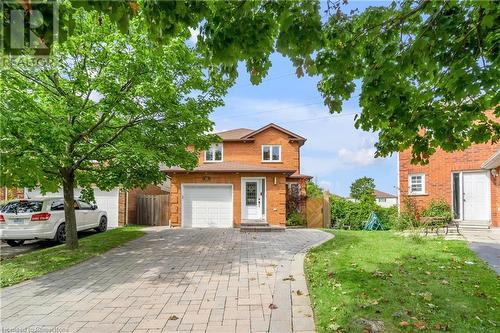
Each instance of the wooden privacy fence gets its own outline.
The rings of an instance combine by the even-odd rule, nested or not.
[[[136,205],[136,223],[140,225],[163,226],[168,225],[169,211],[169,194],[163,195],[138,195]]]
[[[322,197],[318,198],[307,198],[306,205],[306,219],[308,228],[326,228],[330,227],[331,221],[331,210],[330,197],[329,193],[325,191]]]

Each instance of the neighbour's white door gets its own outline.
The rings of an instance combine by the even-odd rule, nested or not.
[[[242,181],[242,215],[243,219],[258,220],[263,219],[262,208],[263,202],[263,198],[262,179],[246,179]]]
[[[219,227],[228,228],[233,227],[233,214],[232,185],[206,185],[184,184],[181,189],[181,195],[182,201],[181,205],[182,215],[182,226],[187,228],[192,227]]]
[[[463,204],[464,220],[469,221],[490,221],[490,188],[489,183],[490,181],[488,172],[463,172]]]

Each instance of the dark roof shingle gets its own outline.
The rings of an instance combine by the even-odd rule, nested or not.
[[[396,198],[398,197],[392,194],[389,194],[375,189],[374,191],[375,197],[380,198]]]

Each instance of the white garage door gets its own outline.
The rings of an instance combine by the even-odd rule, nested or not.
[[[232,185],[183,185],[181,190],[182,200],[182,227],[233,227],[233,212]]]
[[[110,191],[102,191],[96,188],[94,190],[94,194],[98,208],[107,212],[108,220],[108,228],[113,228],[118,227],[118,221],[119,199],[119,190],[120,189],[116,188]],[[43,196],[39,188],[32,190],[27,190],[26,192],[27,196],[31,198]],[[62,190],[61,188],[58,192],[46,193],[45,196],[63,196]],[[75,188],[75,198],[78,198],[80,194],[80,188]]]

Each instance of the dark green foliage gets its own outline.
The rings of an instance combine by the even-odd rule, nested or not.
[[[447,221],[451,221],[452,219],[452,213],[450,205],[444,200],[442,199],[435,199],[431,200],[426,208],[422,210],[422,214],[421,215],[425,217],[436,217],[446,219]]]
[[[368,200],[362,200],[355,202],[335,196],[331,196],[331,205],[332,227],[341,229],[362,230],[371,213],[372,212],[376,212],[383,224],[385,229],[391,229],[396,227],[398,222],[398,214],[397,207],[384,208],[377,205],[374,201]]]
[[[306,220],[303,214],[297,211],[291,212],[293,213],[288,214],[286,224],[288,226],[305,226],[306,224]]]
[[[96,203],[93,187],[86,187],[81,189],[80,196],[79,198],[83,201],[94,204]]]
[[[222,68],[215,66],[208,68],[205,61],[195,49],[188,47],[183,38],[171,38],[158,45],[147,38],[140,16],[130,21],[127,34],[120,33],[112,19],[98,13],[79,9],[73,16],[75,33],[70,35],[62,42],[53,45],[49,59],[36,63],[28,56],[16,58],[0,68],[0,184],[11,187],[41,187],[42,191],[51,192],[62,186],[65,197],[66,245],[74,249],[77,245],[75,216],[73,204],[74,188],[94,186],[104,190],[119,186],[124,188],[143,187],[151,183],[159,183],[165,180],[165,174],[160,171],[160,165],[193,168],[198,163],[197,154],[217,139],[210,133],[214,126],[208,115],[216,108],[224,104],[222,98],[233,81],[226,76]]]
[[[498,30],[500,7],[497,1],[449,1],[401,0],[382,6],[376,3],[362,11],[344,11],[343,0],[327,1],[326,22],[322,23],[320,2],[316,0],[287,1],[212,1],[110,0],[100,1],[83,0],[60,2],[61,41],[78,32],[72,14],[75,7],[98,11],[102,17],[108,17],[122,33],[132,31],[132,20],[138,17],[142,24],[141,29],[152,44],[150,48],[155,49],[176,39],[184,43],[190,36],[190,30],[199,30],[197,47],[207,68],[218,68],[233,79],[237,76],[237,62],[244,61],[252,83],[257,84],[266,76],[271,65],[270,56],[277,51],[291,60],[298,77],[308,74],[321,77],[318,88],[331,112],[341,112],[343,101],[350,98],[355,89],[357,79],[361,81],[360,103],[363,113],[356,119],[356,126],[364,131],[378,131],[377,156],[384,156],[411,147],[414,162],[426,162],[439,146],[446,151],[465,149],[474,143],[497,142],[500,138],[500,123],[495,119],[488,118],[484,111],[496,108],[495,115],[500,117],[499,96],[499,53],[500,37]],[[40,10],[49,20],[33,30],[48,46],[52,46],[50,2],[30,3],[33,9]],[[24,9],[25,1],[6,1],[2,16],[8,15],[8,9]],[[9,27],[5,26],[0,32],[9,35]]]
[[[159,47],[170,42],[174,39],[186,40],[191,37],[188,28],[193,30],[200,29],[197,47],[204,56],[208,67],[221,66],[226,74],[236,78],[238,62],[244,61],[252,82],[257,84],[266,76],[271,65],[270,55],[276,51],[289,58],[297,69],[297,75],[301,76],[305,72],[314,72],[314,65],[311,55],[322,43],[320,1],[301,0],[297,1],[180,1],[146,0],[131,1],[127,0],[78,0],[64,3],[60,0],[59,15],[61,30],[60,40],[64,41],[70,35],[78,33],[72,14],[77,7],[88,11],[96,10],[104,17],[108,17],[122,33],[129,32],[134,18],[139,17],[143,23],[142,30],[147,38]],[[34,29],[34,33],[44,39],[48,47],[52,46],[52,21],[50,16],[52,5],[42,2],[31,4],[32,8],[41,11],[47,20],[43,25]],[[8,0],[3,15],[9,15],[9,9],[23,9],[22,3]],[[7,36],[9,25],[5,26]]]
[[[399,236],[392,232],[383,231],[375,232],[335,230],[333,239],[310,251],[305,260],[305,271],[314,310],[317,331],[321,333],[369,331],[361,319],[378,320],[384,323],[384,332],[437,332],[441,331],[458,332],[497,332],[500,322],[500,317],[496,309],[500,308],[500,292],[497,275],[469,249],[464,241],[446,241],[441,239],[415,238]],[[400,325],[404,321],[408,323],[408,328]],[[419,325],[426,326],[423,330],[417,329]]]
[[[309,181],[308,183],[307,181],[306,189],[307,197],[312,198],[317,198],[321,197],[323,193],[323,189],[320,187],[315,183],[311,181]]]
[[[372,6],[361,12],[344,13],[340,10],[330,17],[324,28],[324,47],[317,53],[316,66],[322,78],[318,86],[332,112],[341,112],[342,102],[350,98],[355,89],[355,80],[361,80],[360,105],[363,111],[356,121],[357,128],[379,132],[376,156],[383,156],[412,147],[413,162],[427,162],[438,146],[448,151],[465,149],[473,143],[496,142],[500,139],[500,123],[494,119],[488,119],[485,110],[496,108],[495,115],[500,117],[499,96],[500,59],[499,54],[500,36],[498,29],[500,14],[500,4],[496,1],[448,1],[405,0],[393,2],[386,6]],[[427,131],[419,132],[423,127]]]
[[[391,229],[397,229],[398,225],[399,216],[398,215],[398,207],[396,206],[388,207],[388,208],[377,206],[375,210],[375,211],[378,215],[380,219],[383,223],[386,230]]]
[[[375,187],[375,183],[373,178],[367,177],[363,177],[356,180],[351,184],[350,189],[350,194],[351,198],[357,199],[360,200],[363,196],[368,197],[372,197],[374,201],[375,199],[374,193]]]

